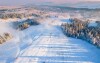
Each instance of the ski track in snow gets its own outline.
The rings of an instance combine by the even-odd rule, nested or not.
[[[68,37],[65,36],[60,29],[60,28],[55,25],[52,25],[48,22],[45,23],[36,27],[30,27],[30,29],[23,30],[25,31],[25,33],[29,32],[27,33],[31,33],[33,34],[29,35],[28,34],[26,35],[31,36],[32,40],[33,39],[31,43],[25,47],[22,48],[20,52],[20,53],[16,59],[9,61],[11,60],[6,61],[6,63],[100,63],[100,59],[99,61],[100,55],[100,50],[98,49],[94,46],[86,42],[81,40]],[[33,33],[32,32],[32,31],[30,30],[35,29],[36,32]]]

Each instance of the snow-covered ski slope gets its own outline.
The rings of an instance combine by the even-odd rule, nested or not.
[[[53,18],[52,19],[48,19],[47,22],[46,22],[42,24],[37,26],[33,26],[23,31],[23,34],[25,34],[24,39],[23,36],[20,37],[22,41],[19,42],[19,46],[20,50],[18,55],[16,59],[12,60],[11,58],[7,59],[1,60],[1,63],[100,63],[100,59],[99,61],[100,55],[100,49],[98,49],[94,46],[86,42],[81,40],[68,37],[65,36],[62,32],[59,26],[56,26],[59,25],[61,22],[61,21],[57,19]],[[57,25],[55,25],[56,23]]]

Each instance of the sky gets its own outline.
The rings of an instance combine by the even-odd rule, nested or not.
[[[100,0],[0,0],[0,5],[5,5],[3,6],[8,5],[22,5],[31,3],[35,3],[38,4],[38,3],[51,2],[56,4],[69,3],[76,3],[82,1],[100,1]]]

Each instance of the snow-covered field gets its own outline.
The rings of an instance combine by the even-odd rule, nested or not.
[[[100,59],[100,49],[98,49],[94,46],[86,42],[81,40],[68,37],[65,36],[62,32],[59,26],[57,25],[61,25],[63,19],[59,18],[52,18],[50,19],[49,19],[40,25],[36,26],[32,26],[27,29],[26,29],[22,31],[16,31],[16,33],[15,38],[14,38],[11,40],[5,43],[0,45],[0,63],[98,63],[100,62],[99,57]]]

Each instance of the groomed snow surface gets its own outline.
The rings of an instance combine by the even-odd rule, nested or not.
[[[22,31],[16,32],[17,36],[11,40],[1,45],[0,46],[0,63],[100,63],[100,59],[99,61],[100,55],[100,49],[99,49],[92,45],[87,42],[81,40],[68,37],[65,36],[62,32],[59,26],[58,26],[54,24],[58,24],[62,22],[63,22],[63,21],[54,18],[53,17],[50,21],[50,19],[46,22],[40,25],[36,26],[32,26],[27,29]],[[53,21],[55,22],[52,22]]]

